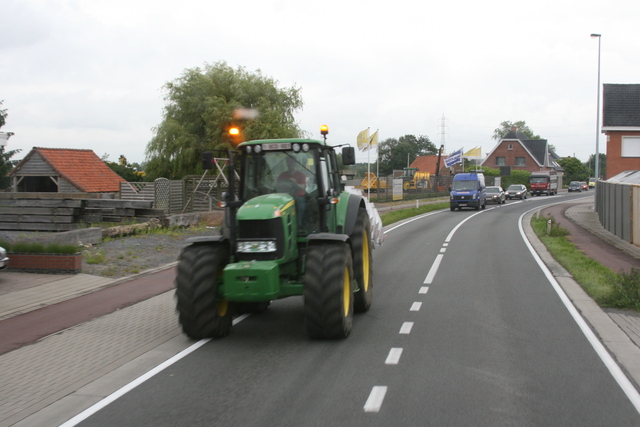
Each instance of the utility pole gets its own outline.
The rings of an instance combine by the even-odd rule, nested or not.
[[[446,136],[446,119],[444,113],[443,113],[441,118],[439,127],[441,128],[439,133],[440,137],[440,147],[438,151],[438,159],[436,169],[437,167],[436,174],[436,185],[440,185],[440,177],[439,173],[440,165],[440,161],[443,154],[446,153],[445,134]]]
[[[446,119],[444,113],[443,114],[440,120],[440,126],[439,124],[440,130],[439,134],[440,136],[440,145],[442,150],[446,153],[445,135],[446,133]]]

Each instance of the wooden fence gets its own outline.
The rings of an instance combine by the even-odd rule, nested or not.
[[[68,198],[64,198],[64,193],[43,193],[45,196],[55,194],[56,198],[34,198],[28,193],[2,193],[3,197],[0,200],[0,230],[9,231],[67,231],[87,227],[94,223],[144,222],[150,219],[164,216],[164,211],[153,208],[153,202],[110,199],[81,199],[75,198],[76,193]]]

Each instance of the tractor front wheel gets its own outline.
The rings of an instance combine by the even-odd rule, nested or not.
[[[347,243],[321,243],[310,245],[307,252],[304,285],[304,314],[309,336],[314,339],[335,339],[346,338],[351,331],[353,318],[353,293],[352,284],[353,272],[351,254]]]
[[[177,268],[176,285],[177,310],[179,315],[179,321],[185,334],[192,339],[213,338],[223,337],[229,334],[232,322],[231,304],[217,293],[217,289],[223,270],[229,259],[229,251],[227,247],[222,245],[192,245],[186,247],[182,250]]]
[[[354,294],[354,309],[355,313],[360,313],[368,311],[372,302],[373,283],[372,262],[372,246],[370,234],[370,220],[368,215],[366,209],[359,209],[353,233],[351,238],[353,257],[354,277],[357,283],[358,289]]]

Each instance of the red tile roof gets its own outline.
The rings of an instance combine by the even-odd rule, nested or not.
[[[25,162],[36,152],[41,156],[43,160],[57,172],[61,176],[80,190],[87,193],[110,192],[116,192],[120,191],[120,182],[125,182],[125,180],[108,167],[92,150],[84,149],[76,149],[44,148],[34,147],[32,151],[25,157],[21,163]]]

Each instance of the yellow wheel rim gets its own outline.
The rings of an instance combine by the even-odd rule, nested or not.
[[[350,284],[351,280],[350,278],[348,266],[345,266],[343,277],[343,313],[345,317],[348,316],[351,300],[351,288]]]
[[[370,277],[370,267],[369,262],[370,264],[369,253],[369,244],[368,237],[366,231],[363,231],[363,245],[362,254],[363,260],[362,264],[363,270],[363,284],[364,292],[368,292]]]
[[[222,317],[226,315],[228,311],[228,308],[229,304],[225,297],[222,300],[217,303],[217,312],[218,316]]]

